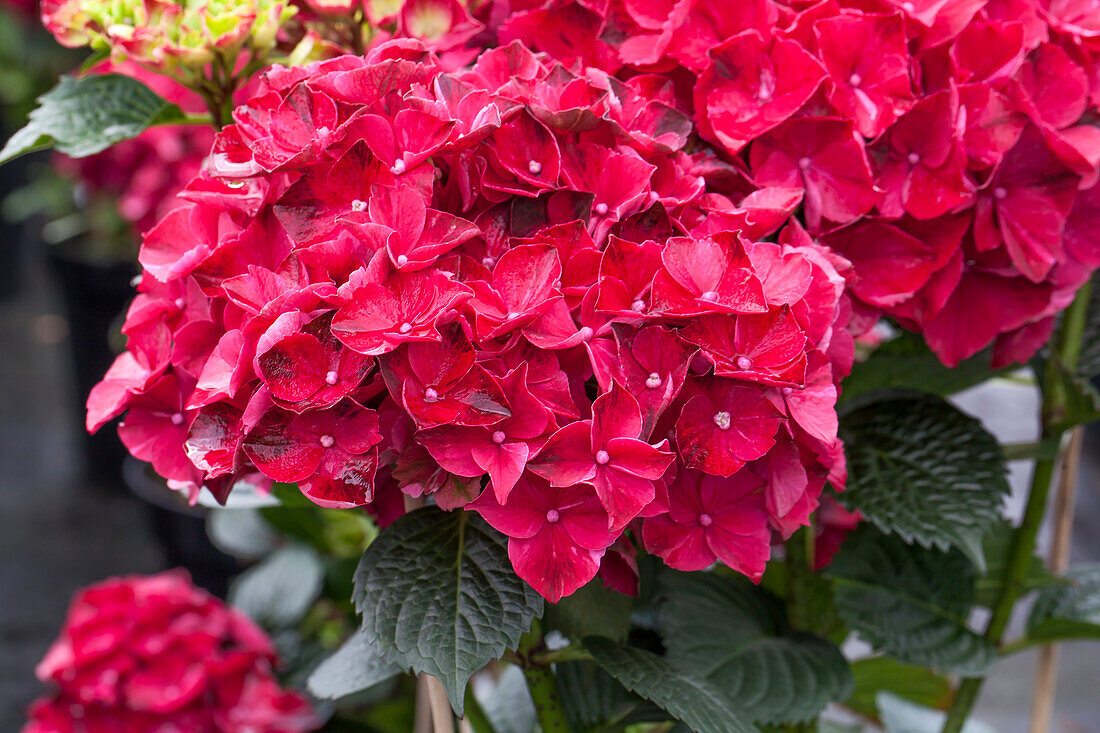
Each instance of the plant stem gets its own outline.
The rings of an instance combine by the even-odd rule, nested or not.
[[[521,638],[516,654],[517,661],[522,667],[535,707],[537,719],[543,733],[568,733],[569,728],[555,677],[550,666],[539,664],[535,661],[536,653],[544,646],[539,621],[535,620],[530,631]]]
[[[812,524],[797,531],[785,543],[788,575],[787,582],[787,610],[789,623],[796,629],[810,631],[816,629],[817,621],[811,584],[814,565],[814,528]]]
[[[1043,521],[1057,458],[1044,458],[1037,461],[1032,477],[1029,495],[1022,522],[1014,532],[1008,560],[1005,566],[1002,587],[984,636],[993,646],[999,646],[1018,598],[1024,586],[1024,579],[1034,551],[1036,538]],[[1064,421],[1067,399],[1065,387],[1057,372],[1058,367],[1072,373],[1076,371],[1082,338],[1086,325],[1091,283],[1086,282],[1077,293],[1074,301],[1065,313],[1055,348],[1049,356],[1042,386],[1041,440],[1059,443],[1065,430]],[[943,728],[943,733],[958,733],[964,725],[979,694],[984,678],[966,678],[959,686]]]

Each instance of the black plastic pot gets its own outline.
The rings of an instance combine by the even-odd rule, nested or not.
[[[123,464],[124,483],[148,508],[155,537],[162,547],[167,564],[172,567],[182,567],[189,571],[194,582],[220,598],[226,598],[230,581],[243,569],[237,559],[216,549],[207,535],[205,518],[208,510],[202,507],[189,505],[181,494],[168,488],[162,479],[153,474],[147,464],[128,457]]]
[[[118,439],[115,422],[105,426],[94,435],[88,435],[85,429],[85,402],[92,387],[101,380],[115,356],[110,344],[111,334],[133,295],[132,279],[136,271],[135,266],[128,262],[98,262],[85,260],[69,254],[63,246],[49,246],[48,257],[51,269],[60,287],[63,304],[70,327],[70,340],[74,387],[71,411],[73,424],[81,437],[81,448],[88,478],[102,484],[121,487],[121,466],[127,452]]]

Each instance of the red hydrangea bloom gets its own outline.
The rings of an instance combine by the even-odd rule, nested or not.
[[[693,139],[684,90],[655,72],[620,80],[598,69],[569,69],[516,43],[485,51],[456,71],[419,41],[391,40],[368,51],[295,69],[274,68],[216,139],[206,170],[181,193],[182,204],[148,233],[139,258],[145,271],[124,329],[130,345],[89,400],[90,428],[126,411],[123,434],[132,450],[194,496],[203,485],[223,501],[237,481],[292,483],[322,507],[362,507],[391,522],[404,494],[428,498],[443,509],[479,511],[507,536],[516,571],[549,599],[564,596],[600,573],[615,588],[633,588],[627,528],[683,524],[683,506],[705,500],[722,522],[702,540],[648,532],[663,555],[721,562],[757,578],[775,533],[785,537],[807,521],[827,480],[840,487],[845,476],[833,405],[854,353],[843,279],[852,266],[790,218],[802,200],[821,212],[821,228],[862,215],[874,202],[848,202],[841,179],[862,195],[875,189],[863,142],[850,122],[791,116],[812,100],[824,73],[796,42],[764,33],[778,18],[763,1],[744,13],[776,58],[794,49],[818,75],[771,127],[775,151],[804,143],[818,144],[821,171],[759,188],[752,180],[779,163],[750,165]],[[681,24],[700,30],[716,8],[700,4]],[[701,71],[710,66],[705,51],[686,49],[682,61]],[[822,134],[802,141],[788,130],[805,124]],[[637,4],[639,22],[654,23]]]
[[[316,729],[321,724],[304,695],[281,687],[273,673],[277,653],[268,637],[244,615],[192,585],[183,571],[171,571],[151,576],[134,576],[108,580],[81,590],[72,603],[64,628],[35,671],[42,682],[54,686],[53,692],[32,704],[24,733],[113,733],[119,731],[151,733],[168,729],[236,733],[246,729],[263,733],[302,733]]]

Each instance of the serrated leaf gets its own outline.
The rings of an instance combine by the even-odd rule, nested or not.
[[[975,420],[937,397],[912,394],[872,403],[845,416],[840,427],[848,460],[848,488],[839,495],[841,501],[885,532],[897,534],[907,541],[945,550],[953,546],[963,551],[980,568],[984,565],[981,538],[1001,520],[1003,502],[1009,491],[1006,466],[999,442]]]
[[[698,733],[751,733],[757,730],[739,711],[734,702],[710,682],[680,668],[665,658],[641,649],[620,645],[606,639],[594,637],[585,640],[585,646],[599,665],[628,689],[651,701]]]
[[[1010,550],[1014,529],[1007,521],[1001,521],[984,538],[983,545],[986,562],[986,570],[975,582],[974,604],[990,608],[996,603],[1002,587],[1005,569]],[[1040,558],[1033,555],[1023,579],[1023,588],[1025,592],[1039,588],[1061,585],[1065,583],[1047,569]]]
[[[555,664],[555,675],[565,711],[573,730],[588,731],[612,720],[621,718],[639,703],[640,699],[628,690],[613,677],[596,664],[588,661],[569,661]]]
[[[1078,358],[1077,373],[1083,379],[1088,380],[1100,375],[1100,274],[1094,274],[1092,278],[1092,287],[1087,312],[1085,329],[1081,339],[1081,346]]]
[[[1074,639],[1100,639],[1100,563],[1073,566],[1062,576],[1067,584],[1042,589],[1037,598],[1028,622],[1028,636],[1034,639],[1048,641]]]
[[[364,554],[356,572],[354,601],[363,619],[363,629],[377,645],[383,656],[404,668],[433,675],[442,682],[458,715],[462,714],[465,684],[473,673],[517,645],[521,635],[528,630],[543,606],[541,597],[514,572],[508,558],[506,539],[477,515],[467,512],[447,513],[431,506],[405,515],[381,533]]]
[[[309,677],[308,684],[309,691],[315,696],[322,699],[337,700],[364,691],[389,679],[401,672],[401,668],[383,658],[374,643],[361,631],[357,631],[334,653],[322,662]]]
[[[230,604],[242,610],[258,623],[269,629],[284,628],[298,624],[321,593],[324,579],[324,567],[318,554],[306,547],[293,545],[278,550],[262,562],[242,574],[232,585],[229,595]]]
[[[11,137],[0,152],[0,164],[32,151],[51,146],[73,157],[84,157],[101,151],[120,141],[133,138],[152,125],[185,122],[186,118],[180,108],[164,100],[143,83],[132,78],[116,74],[80,76],[63,76],[56,87],[39,98],[39,107],[31,112],[28,123]]]
[[[906,664],[887,657],[872,657],[852,662],[851,667],[854,683],[853,692],[845,702],[846,706],[871,719],[879,718],[876,700],[877,693],[884,691],[900,696],[912,702],[931,708],[943,708],[952,701],[952,688],[948,679],[925,668]]]
[[[807,721],[817,716],[829,702],[846,699],[853,683],[847,662],[836,646],[823,638],[790,629],[781,603],[743,578],[725,577],[710,573],[678,573],[669,571],[660,576],[666,600],[661,609],[668,660],[703,677],[733,701],[740,713],[758,723],[782,723]]]
[[[995,657],[994,648],[967,627],[966,621],[972,603],[974,571],[967,558],[955,549],[946,553],[907,544],[898,537],[879,534],[873,527],[865,525],[851,534],[827,570],[837,585],[835,598],[839,615],[872,646],[890,656],[907,663],[965,676],[985,676]]]
[[[881,345],[864,361],[854,365],[850,375],[844,380],[843,403],[876,390],[897,389],[910,389],[942,396],[950,395],[981,383],[1005,371],[990,369],[990,350],[983,351],[963,361],[955,368],[947,368],[918,335],[903,331],[897,337]]]
[[[598,636],[621,642],[625,641],[629,631],[633,601],[631,597],[607,588],[600,578],[596,578],[579,590],[555,603],[547,606],[544,624],[546,628],[558,630],[574,641],[579,641],[588,636]]]
[[[885,733],[940,733],[947,716],[945,712],[930,709],[904,699],[888,692],[880,692],[876,700]],[[962,733],[995,733],[991,727],[979,721],[969,719],[962,728]]]

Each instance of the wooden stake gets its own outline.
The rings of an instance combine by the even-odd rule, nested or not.
[[[1055,498],[1053,535],[1047,564],[1052,573],[1061,574],[1068,566],[1071,542],[1075,503],[1075,498],[1084,433],[1082,426],[1072,429],[1063,462],[1061,474]],[[1040,646],[1033,703],[1030,719],[1030,733],[1049,733],[1054,707],[1059,649],[1055,643]]]

